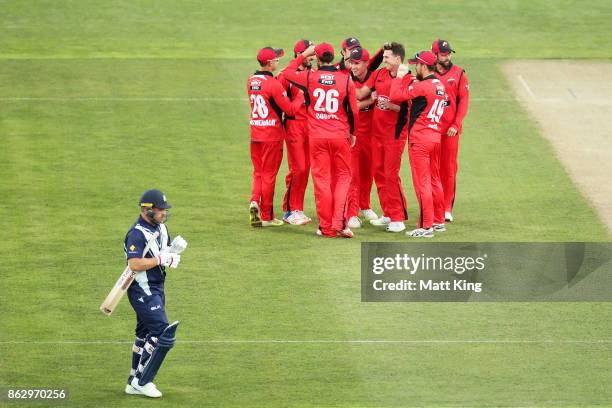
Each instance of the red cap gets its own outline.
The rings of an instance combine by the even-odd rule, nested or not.
[[[368,61],[370,58],[368,51],[365,48],[357,47],[351,51],[350,55],[350,59],[353,61]]]
[[[259,51],[257,55],[257,59],[260,63],[265,64],[270,61],[284,56],[284,49],[275,49],[271,47],[264,47]]]
[[[321,43],[317,45],[316,44],[315,51],[316,55],[319,59],[320,58],[326,53],[330,53],[333,58],[334,54],[334,49],[332,45],[328,43]]]
[[[314,45],[312,41],[306,39],[302,39],[297,41],[294,46],[294,53],[298,54],[304,52],[309,46]]]
[[[433,42],[432,45],[431,49],[433,53],[438,54],[446,55],[452,52],[454,53],[455,52],[451,47],[448,41],[439,39]]]
[[[358,39],[354,37],[350,37],[343,40],[341,45],[343,50],[344,49],[349,49],[349,50],[360,46],[360,43]]]
[[[415,54],[414,58],[409,60],[409,64],[415,64],[419,63],[424,64],[430,66],[435,65],[437,58],[436,56],[433,52],[429,51],[422,51]]]

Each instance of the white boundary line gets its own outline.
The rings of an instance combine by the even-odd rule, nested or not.
[[[187,344],[554,344],[612,344],[612,339],[586,340],[539,340],[519,339],[515,340],[509,339],[455,340],[321,340],[285,340],[265,339],[263,340],[179,340],[176,343]],[[91,340],[89,341],[67,340],[65,341],[0,341],[0,345],[83,345],[106,344],[117,345],[132,344],[132,341],[107,340]]]
[[[527,92],[534,101],[537,101],[537,99],[535,95],[532,91],[523,77],[519,74],[520,75],[517,75],[518,80],[519,80]]]

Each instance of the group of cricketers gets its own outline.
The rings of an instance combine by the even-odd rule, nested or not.
[[[455,198],[458,146],[463,121],[468,111],[469,91],[468,78],[463,69],[451,62],[452,49],[447,40],[435,40],[429,50],[419,52],[407,62],[415,67],[412,73],[404,63],[406,49],[398,42],[385,43],[373,56],[353,36],[342,41],[340,62],[336,63],[333,45],[301,39],[295,43],[293,60],[275,77],[284,50],[270,47],[262,48],[257,55],[260,68],[246,80],[250,106],[251,157],[254,169],[249,221],[253,227],[280,226],[284,224],[303,225],[313,220],[304,213],[304,198],[310,172],[313,181],[317,216],[319,220],[318,236],[353,238],[353,230],[361,227],[363,219],[390,232],[403,232],[408,218],[405,193],[400,176],[402,157],[407,144],[414,189],[420,210],[416,228],[405,233],[411,237],[431,237],[446,230],[445,223],[453,221],[452,211]],[[283,220],[277,219],[273,209],[275,182],[282,160],[284,143],[287,150],[288,168],[283,205]],[[372,209],[369,196],[374,183],[383,213],[379,217]]]

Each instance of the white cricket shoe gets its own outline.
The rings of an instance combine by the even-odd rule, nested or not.
[[[249,208],[250,216],[250,225],[253,227],[261,227],[262,223],[259,212],[260,212],[258,203],[254,201],[251,201]]]
[[[449,222],[453,222],[453,217],[451,213],[452,212],[445,212],[445,221]]]
[[[415,238],[430,238],[434,237],[434,235],[433,228],[426,229],[422,228],[418,228],[411,231],[407,232],[406,233],[407,236]]]
[[[304,225],[310,222],[311,220],[307,217],[304,216],[304,214],[298,211],[293,211],[288,214],[288,215],[284,217],[284,221],[289,224],[292,225]]]
[[[360,228],[361,228],[362,224],[361,220],[356,216],[354,216],[350,218],[348,222],[348,227],[353,229]]]
[[[435,224],[435,222],[432,226],[434,232],[444,232],[446,231],[445,224]]]
[[[138,383],[138,379],[136,377],[132,379],[131,385],[135,390],[140,392],[140,394],[153,398],[158,398],[162,396],[162,394],[152,382],[150,382],[141,387]]]
[[[312,221],[312,218],[307,216],[302,210],[296,210],[300,217],[306,220],[306,223],[308,223]]]
[[[131,384],[126,384],[125,391],[126,394],[133,395],[142,395],[142,393],[133,387],[132,388]]]
[[[391,223],[391,219],[389,217],[385,217],[384,215],[374,220],[370,220],[370,224],[376,226],[385,226]]]
[[[345,228],[345,229],[337,231],[337,237],[346,238],[353,238],[354,236],[353,232],[349,229],[351,228]]]
[[[261,226],[264,227],[276,227],[284,225],[284,222],[275,218],[273,220],[267,221],[262,220],[261,222]]]
[[[400,232],[405,230],[406,228],[403,222],[390,222],[386,228],[386,231],[389,232]]]
[[[378,215],[371,209],[363,209],[361,210],[360,211],[361,215],[367,220],[369,221],[373,220],[378,219]]]

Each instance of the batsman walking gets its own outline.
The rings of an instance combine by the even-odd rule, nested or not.
[[[161,393],[152,381],[157,373],[168,351],[174,346],[176,331],[179,321],[169,324],[166,316],[164,286],[166,274],[166,267],[177,268],[181,260],[180,253],[187,247],[187,242],[178,235],[170,245],[170,236],[165,224],[171,207],[162,191],[153,189],[145,191],[140,198],[140,216],[125,235],[124,248],[129,268],[136,273],[134,280],[129,287],[127,292],[130,303],[136,313],[137,321],[135,332],[136,337],[132,350],[132,367],[125,390],[126,394],[143,395],[150,397],[162,397]]]

